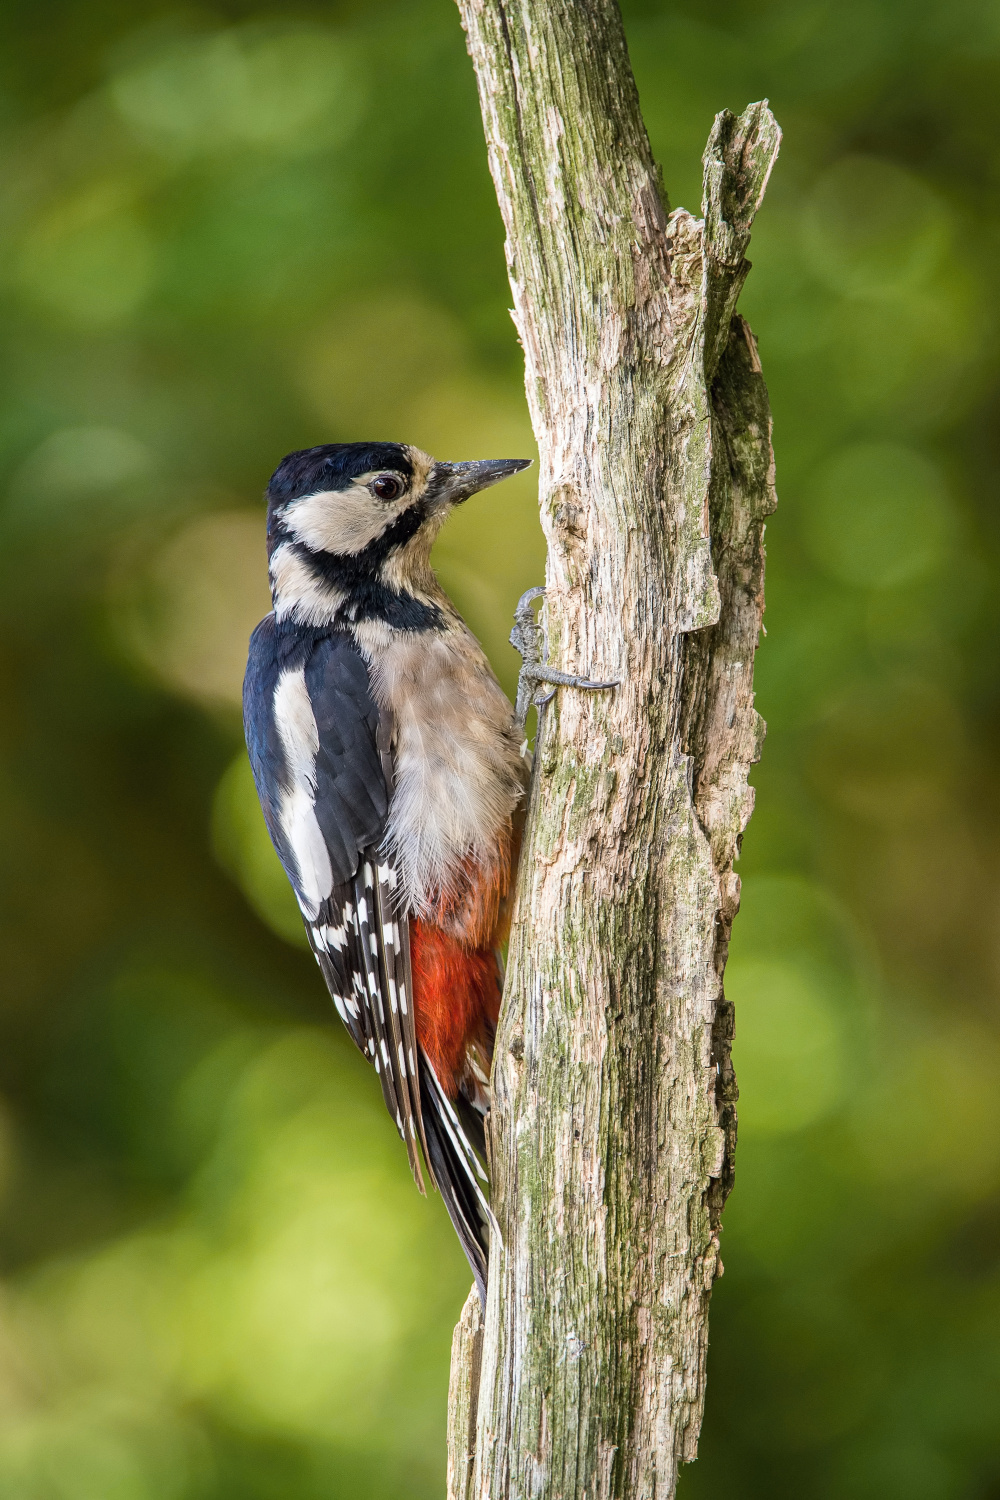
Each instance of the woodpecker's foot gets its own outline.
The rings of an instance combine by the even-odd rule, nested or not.
[[[522,657],[522,667],[519,675],[515,718],[523,729],[531,703],[539,708],[551,700],[558,686],[568,686],[591,690],[606,690],[619,686],[619,680],[603,682],[572,674],[564,673],[541,663],[542,632],[532,607],[534,599],[544,597],[545,589],[540,586],[527,590],[519,601],[515,611],[515,623],[510,635],[510,642]],[[552,684],[552,691],[542,694],[536,692],[540,684]]]

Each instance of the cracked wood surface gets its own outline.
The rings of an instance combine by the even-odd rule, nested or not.
[[[709,1296],[719,1262],[720,1213],[732,1180],[736,1087],[729,1056],[733,1020],[721,982],[740,887],[732,865],[753,804],[747,777],[764,732],[753,706],[752,671],[763,606],[763,521],[775,504],[767,396],[752,335],[734,308],[749,266],[743,256],[781,136],[765,103],[718,116],[705,155],[704,220],[668,208],[641,118],[618,9],[610,0],[458,0],[478,81],[490,163],[506,231],[514,314],[525,355],[527,396],[540,452],[540,507],[548,548],[546,619],[551,666],[623,683],[610,695],[561,688],[541,720],[494,1071],[489,1139],[493,1202],[503,1238],[493,1237],[485,1319],[473,1291],[454,1336],[449,1429],[449,1500],[672,1496],[679,1462],[694,1458],[703,1405]]]

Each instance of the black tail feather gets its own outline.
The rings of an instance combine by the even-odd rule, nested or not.
[[[485,1123],[483,1114],[460,1092],[454,1103],[454,1109],[469,1141],[480,1158],[486,1159]]]
[[[446,1101],[425,1057],[420,1057],[421,1108],[431,1169],[458,1237],[473,1273],[482,1305],[485,1310],[489,1239],[492,1217],[477,1179],[477,1172],[470,1158],[472,1154],[462,1128],[453,1110],[450,1117]]]

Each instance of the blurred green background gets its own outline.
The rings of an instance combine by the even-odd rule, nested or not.
[[[418,1198],[374,1080],[336,1023],[262,833],[243,756],[237,703],[247,633],[266,606],[261,490],[286,450],[336,438],[406,439],[451,459],[533,452],[472,72],[451,0],[185,7],[157,0],[9,0],[0,14],[0,624],[4,891],[0,981],[0,1495],[5,1500],[323,1500],[442,1496],[449,1336],[470,1279],[440,1203]],[[630,0],[625,18],[647,121],[673,203],[699,208],[701,152],[716,110],[769,96],[786,139],[754,241],[744,309],[757,331],[774,410],[781,506],[769,529],[767,638],[758,657],[758,704],[770,723],[730,968],[742,1102],[737,1187],[725,1216],[725,1277],[713,1301],[708,1410],[699,1463],[682,1476],[681,1500],[996,1500],[1000,1495],[1000,941],[996,852],[1000,807],[997,463],[1000,12],[985,0]],[[511,686],[516,664],[505,638],[518,592],[544,575],[530,476],[463,509],[439,543],[440,572]]]

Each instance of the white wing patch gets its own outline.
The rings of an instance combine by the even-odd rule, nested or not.
[[[328,850],[315,814],[316,762],[319,746],[318,729],[306,685],[304,668],[282,672],[275,686],[273,704],[275,723],[284,752],[290,786],[281,790],[278,815],[282,831],[296,863],[304,913],[311,920],[317,916],[321,904],[333,891],[333,874]]]

